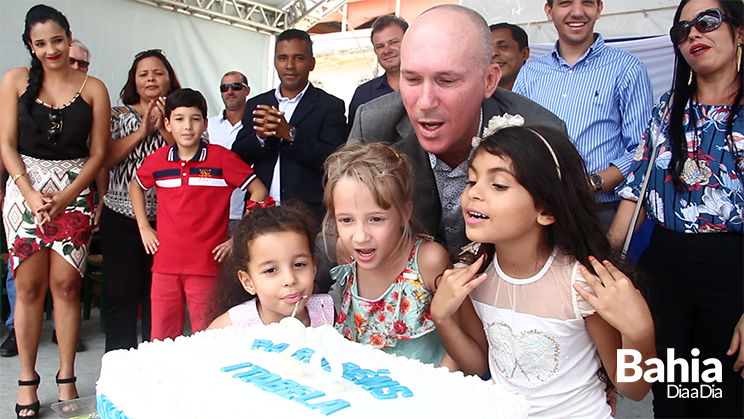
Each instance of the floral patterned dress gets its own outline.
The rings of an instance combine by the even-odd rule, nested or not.
[[[670,171],[671,145],[667,137],[669,120],[661,121],[661,117],[668,105],[670,93],[666,92],[654,106],[653,118],[637,150],[630,173],[624,182],[619,185],[615,192],[622,198],[637,201],[652,150],[651,133],[661,128],[657,141],[656,158],[647,190],[645,201],[648,217],[666,228],[685,233],[743,232],[742,219],[744,211],[744,188],[739,174],[744,170],[744,107],[735,115],[731,115],[731,106],[716,106],[693,103],[686,108],[684,123],[687,140],[687,158],[684,164],[681,178],[684,190],[675,189]],[[736,149],[733,154],[726,140],[726,130],[728,122],[731,117],[735,119],[731,136]],[[735,170],[735,154],[740,171]]]
[[[71,101],[59,108],[54,108],[37,99],[28,113],[23,105],[19,107],[19,151],[29,180],[33,188],[41,193],[59,192],[68,187],[79,174],[87,159],[88,147],[87,142],[92,122],[92,109],[81,96],[85,81]],[[92,234],[93,193],[87,186],[67,207],[63,212],[44,225],[44,232],[38,227],[36,218],[17,185],[9,178],[6,184],[6,195],[3,204],[3,220],[13,275],[23,261],[42,248],[50,248],[77,269],[82,278],[85,271],[89,244]],[[49,119],[50,109],[60,113],[63,122],[57,142],[47,138],[51,123]]]
[[[336,328],[349,340],[374,346],[387,352],[415,359],[438,366],[445,352],[440,338],[430,314],[430,306],[433,295],[427,288],[418,268],[417,258],[420,245],[432,238],[426,237],[417,240],[411,251],[405,268],[386,291],[378,299],[370,300],[359,296],[356,278],[356,263],[352,260],[349,264],[337,266],[331,270],[331,276],[342,288],[342,297],[341,308],[337,318]]]

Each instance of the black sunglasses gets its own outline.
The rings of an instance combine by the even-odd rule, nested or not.
[[[220,91],[224,93],[225,92],[227,92],[229,88],[231,88],[236,91],[242,90],[246,88],[247,88],[247,84],[242,82],[240,83],[220,84]]]
[[[716,8],[711,8],[700,13],[691,21],[681,21],[675,24],[670,30],[670,36],[672,41],[675,45],[679,45],[687,40],[691,30],[694,26],[699,32],[704,33],[711,32],[719,28],[724,20],[728,20],[721,10]]]
[[[55,109],[53,108],[49,110],[48,118],[51,124],[51,127],[48,132],[48,138],[54,145],[58,145],[60,134],[61,134],[63,122],[61,109]]]
[[[90,64],[88,61],[76,59],[71,57],[69,57],[69,62],[71,66],[77,64],[79,68],[83,69],[87,69],[88,68]]]
[[[135,60],[145,55],[160,55],[164,57],[165,57],[165,52],[161,49],[152,49],[143,51],[137,53],[134,57]]]

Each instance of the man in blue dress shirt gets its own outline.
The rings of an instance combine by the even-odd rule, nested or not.
[[[380,17],[375,20],[372,26],[371,39],[378,62],[385,71],[383,75],[373,79],[357,87],[349,106],[348,131],[349,133],[353,124],[357,108],[361,105],[383,95],[396,91],[399,87],[400,69],[401,62],[400,57],[400,48],[403,36],[409,25],[405,20],[392,14],[388,14]]]
[[[558,34],[558,40],[550,53],[527,62],[518,74],[513,91],[529,98],[550,110],[565,122],[570,137],[585,161],[589,183],[596,191],[597,204],[603,224],[607,229],[613,219],[618,198],[612,192],[628,173],[632,158],[650,118],[652,103],[652,87],[645,65],[632,54],[606,45],[602,37],[594,32],[594,26],[603,8],[602,0],[548,0],[544,8],[548,19],[553,22]]]

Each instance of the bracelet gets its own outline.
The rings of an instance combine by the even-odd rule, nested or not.
[[[17,186],[17,181],[20,177],[24,176],[28,176],[27,175],[26,173],[22,173],[14,175],[11,178],[15,185],[16,184]]]

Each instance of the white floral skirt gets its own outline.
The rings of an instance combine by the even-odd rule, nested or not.
[[[51,248],[77,269],[81,276],[85,273],[89,244],[92,235],[93,195],[87,186],[81,193],[66,209],[64,213],[60,214],[44,225],[43,234],[38,227],[36,218],[13,180],[7,179],[6,192],[3,208],[3,220],[7,241],[11,267],[14,274],[19,264],[41,248]],[[20,155],[26,167],[26,172],[33,188],[43,193],[57,192],[67,188],[79,174],[87,158],[64,160],[46,160]]]

